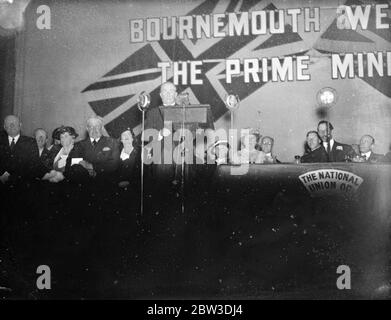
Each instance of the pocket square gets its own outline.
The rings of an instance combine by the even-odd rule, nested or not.
[[[337,145],[336,150],[343,150],[343,147],[342,146],[338,146]]]
[[[112,149],[108,147],[105,147],[101,150],[104,151],[109,151]]]

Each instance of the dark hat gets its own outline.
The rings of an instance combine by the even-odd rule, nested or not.
[[[58,127],[59,131],[58,135],[60,138],[61,134],[68,132],[67,133],[75,138],[79,136],[78,135],[73,127],[68,126],[64,126],[59,128]]]
[[[54,129],[52,133],[52,139],[55,140],[60,140],[60,134],[59,132],[61,128],[63,128],[63,126],[61,127],[57,127],[59,128]]]

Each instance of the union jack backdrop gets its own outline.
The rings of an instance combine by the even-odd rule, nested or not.
[[[141,132],[141,113],[137,107],[137,97],[144,90],[152,97],[151,106],[160,105],[159,91],[162,79],[158,62],[202,61],[201,72],[197,77],[203,80],[203,84],[178,85],[178,91],[189,93],[190,102],[211,105],[216,128],[228,127],[230,122],[224,102],[227,94],[235,93],[240,97],[241,103],[235,117],[235,127],[260,127],[262,134],[275,137],[275,152],[279,154],[281,160],[291,161],[294,154],[302,154],[306,132],[315,128],[318,121],[316,94],[322,87],[334,87],[338,93],[338,101],[329,114],[336,129],[335,133],[342,142],[353,144],[365,133],[376,136],[378,153],[388,152],[391,141],[390,133],[391,121],[391,80],[385,71],[383,76],[357,77],[353,79],[331,79],[331,54],[378,52],[391,51],[391,29],[377,29],[375,10],[371,10],[367,29],[338,29],[337,8],[342,4],[351,6],[386,3],[390,1],[340,0],[171,0],[129,1],[105,0],[99,2],[55,0],[49,5],[52,11],[52,30],[40,30],[36,27],[37,7],[44,1],[32,0],[26,10],[25,29],[17,39],[18,55],[15,106],[21,112],[25,133],[30,134],[38,127],[43,127],[50,131],[63,124],[74,126],[82,138],[85,134],[85,119],[95,114],[103,117],[107,134],[117,138],[125,128],[132,128],[137,135]],[[284,32],[279,34],[270,32],[260,35],[246,35],[219,37],[165,40],[138,43],[130,42],[129,20],[162,17],[198,16],[225,13],[253,12],[259,9],[274,13],[275,25],[284,24]],[[294,58],[304,55],[310,57],[307,73],[312,77],[307,81],[271,81],[272,68],[268,66],[269,82],[245,82],[243,72],[232,77],[232,83],[226,83],[226,60],[231,59]],[[303,25],[305,7],[320,9],[320,30],[305,31]],[[301,9],[297,32],[286,12],[290,8]],[[281,22],[276,10],[285,9],[285,20]],[[381,23],[390,23],[391,10],[384,10],[387,14]],[[173,80],[172,67],[167,70],[167,80]],[[222,30],[227,31],[229,27],[227,19]]]
[[[186,40],[162,40],[156,43],[149,43],[115,66],[99,80],[93,83],[83,90],[87,97],[89,104],[96,114],[104,118],[106,125],[105,127],[109,134],[117,137],[125,127],[135,128],[135,132],[139,132],[140,113],[137,107],[137,98],[139,93],[144,90],[150,93],[152,100],[152,105],[159,103],[159,89],[161,82],[161,71],[157,66],[158,62],[165,61],[177,61],[200,60],[204,61],[202,72],[203,85],[178,86],[178,91],[189,91],[192,103],[211,104],[215,121],[221,117],[227,110],[223,101],[226,94],[234,92],[243,100],[265,84],[264,82],[246,84],[243,80],[243,75],[235,77],[231,84],[227,84],[225,80],[225,59],[233,57],[258,57],[300,55],[305,54],[309,49],[299,34],[292,32],[292,27],[287,23],[284,34],[253,36],[255,35],[210,39]],[[257,0],[246,0],[214,1],[206,0],[188,13],[187,15],[197,15],[227,12],[243,12],[256,9],[271,10],[278,9],[273,3]],[[278,24],[278,16],[276,12],[275,19]]]
[[[223,100],[226,94],[234,92],[243,100],[263,86],[264,82],[246,84],[243,80],[243,75],[235,77],[231,84],[227,84],[225,80],[225,66],[224,59],[242,57],[251,57],[294,56],[307,54],[316,50],[321,54],[339,53],[350,52],[353,47],[363,52],[389,49],[391,36],[389,30],[376,30],[374,13],[372,12],[368,29],[358,31],[337,29],[337,19],[332,22],[327,30],[322,34],[311,48],[309,41],[304,41],[305,35],[292,32],[292,25],[286,24],[284,34],[238,36],[214,39],[182,40],[162,40],[156,43],[149,43],[122,61],[99,79],[83,90],[87,97],[90,106],[96,114],[104,118],[107,132],[114,136],[118,136],[123,129],[127,127],[134,128],[139,134],[140,114],[136,106],[138,93],[144,90],[151,94],[153,105],[159,103],[159,87],[161,83],[161,73],[157,65],[161,61],[177,61],[200,60],[204,61],[202,73],[203,85],[179,86],[179,91],[190,91],[192,103],[203,103],[211,105],[215,121],[223,116],[226,110]],[[214,1],[206,0],[186,14],[193,15],[211,14],[219,12],[242,12],[261,9],[266,10],[274,10],[279,8],[272,1],[246,0]],[[367,77],[363,80],[387,96],[391,98],[391,86],[390,77]],[[348,0],[345,5],[361,5],[362,1]],[[275,14],[276,24],[279,16]]]

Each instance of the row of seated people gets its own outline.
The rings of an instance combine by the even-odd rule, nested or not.
[[[86,127],[89,137],[76,143],[78,135],[72,127],[59,127],[53,133],[53,146],[47,147],[48,135],[44,129],[35,130],[35,139],[21,135],[21,123],[18,117],[12,115],[6,117],[4,123],[5,132],[0,137],[0,180],[3,184],[24,179],[36,178],[54,182],[58,182],[65,179],[84,180],[95,178],[99,181],[116,181],[122,186],[126,186],[139,180],[140,155],[141,149],[134,136],[132,131],[128,129],[122,133],[120,141],[103,135],[103,120],[98,117],[93,117],[87,120]],[[333,128],[332,124],[326,121],[320,121],[316,130],[307,132],[306,142],[307,150],[300,160],[302,163],[339,162],[347,160],[361,162],[391,162],[391,152],[385,156],[373,153],[372,149],[375,142],[374,138],[369,135],[364,135],[360,140],[360,144],[355,147],[335,141],[332,135]],[[213,158],[214,164],[231,163],[281,163],[273,152],[274,138],[267,136],[262,137],[257,130],[250,130],[248,136],[241,140],[241,149],[229,160],[228,143],[218,142],[208,149],[207,155]]]
[[[136,145],[132,130],[125,130],[121,136],[121,141],[103,135],[103,120],[98,117],[93,117],[87,120],[86,130],[89,138],[76,142],[77,134],[74,128],[64,126],[56,129],[53,133],[53,144],[47,148],[48,135],[44,129],[35,129],[35,139],[21,134],[21,122],[18,117],[11,115],[5,118],[4,125],[5,133],[1,134],[0,141],[0,179],[3,185],[11,184],[32,179],[39,179],[51,182],[59,182],[63,180],[86,181],[92,178],[98,182],[118,182],[123,187],[137,181],[136,175],[139,170],[140,158],[140,148]]]
[[[360,140],[360,144],[352,146],[335,141],[333,137],[333,126],[330,122],[322,120],[318,124],[317,129],[308,132],[306,138],[305,152],[303,156],[295,156],[295,162],[310,163],[335,162],[343,162],[347,161],[360,162],[374,162],[391,161],[391,152],[385,156],[376,154],[371,151],[376,140],[369,135],[364,135]],[[219,141],[211,146],[209,150],[211,154],[206,153],[207,163],[213,163],[215,157],[217,164],[228,163],[255,163],[259,164],[280,163],[277,157],[273,152],[274,138],[267,136],[262,137],[258,130],[250,129],[248,135],[241,139],[241,143],[240,150],[229,150],[230,146],[227,140],[223,140]],[[169,81],[162,84],[160,90],[160,96],[163,107],[177,105],[177,89],[175,85]],[[147,113],[146,124],[146,128],[153,128],[159,130],[163,127],[163,119],[158,108],[151,108]],[[213,126],[210,120],[206,128],[212,128]],[[165,136],[163,128],[160,135]]]
[[[333,125],[327,121],[320,121],[316,130],[310,130],[306,135],[305,153],[301,156],[295,156],[297,162],[306,163],[345,162],[365,162],[370,163],[391,162],[391,151],[386,155],[378,154],[373,152],[373,148],[375,144],[375,140],[370,134],[363,135],[357,145],[349,145],[335,141],[333,137]],[[267,136],[262,137],[258,130],[249,128],[249,135],[241,138],[241,148],[237,153],[233,153],[232,159],[227,160],[229,157],[229,146],[226,142],[219,144],[217,152],[219,155],[218,163],[255,163],[259,164],[272,163],[280,163],[273,151],[274,143],[274,138]]]

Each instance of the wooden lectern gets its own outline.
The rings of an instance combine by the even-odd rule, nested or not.
[[[213,118],[210,105],[204,104],[198,104],[194,105],[189,104],[180,106],[180,105],[160,107],[160,111],[163,117],[164,127],[169,123],[172,127],[173,133],[179,130],[184,129],[189,130],[192,134],[193,139],[195,139],[197,129],[214,129]],[[189,169],[185,170],[185,155],[183,151],[182,155],[178,155],[181,159],[181,170],[180,177],[181,183],[182,213],[185,213],[185,174],[186,176]],[[175,169],[175,176],[178,177],[179,173]],[[193,163],[195,163],[195,158],[193,155]]]
[[[175,106],[165,107],[163,106],[159,107],[162,115],[163,115],[163,122],[171,122],[173,127],[173,131],[180,130],[184,123],[184,128],[189,130],[195,134],[196,129],[200,128],[205,129],[214,129],[213,118],[210,105],[206,104],[192,104],[194,105],[179,106]]]

